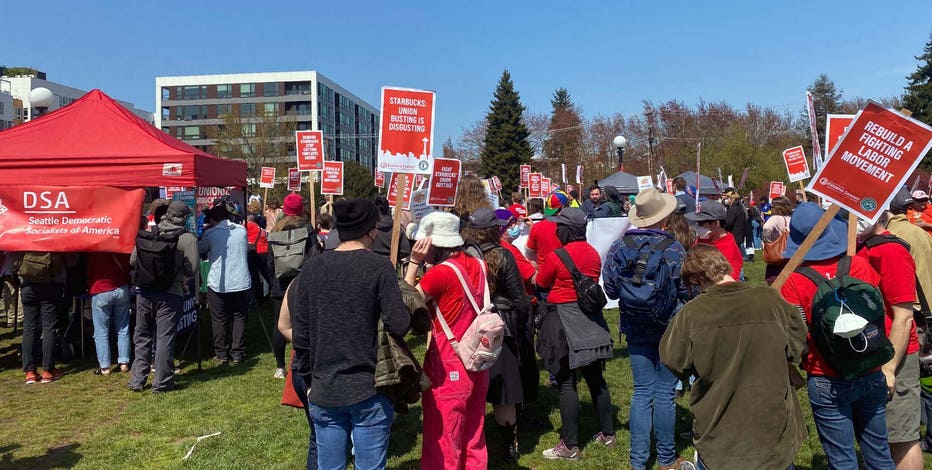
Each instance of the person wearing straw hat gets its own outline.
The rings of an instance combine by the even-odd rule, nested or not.
[[[602,273],[606,296],[619,300],[620,318],[620,332],[626,335],[634,385],[630,408],[630,467],[636,470],[646,469],[651,452],[650,446],[652,432],[656,439],[657,461],[660,469],[676,469],[682,460],[677,458],[675,446],[675,386],[677,379],[669,369],[660,362],[659,344],[667,325],[679,306],[688,301],[689,294],[680,278],[680,270],[686,254],[685,248],[669,233],[663,230],[669,217],[679,206],[674,195],[662,193],[655,188],[648,188],[637,195],[629,214],[631,224],[636,228],[628,231],[609,250]],[[649,297],[642,296],[646,285],[660,286],[650,292]],[[640,265],[645,260],[642,271],[632,267]],[[643,283],[642,279],[650,279],[652,283]]]

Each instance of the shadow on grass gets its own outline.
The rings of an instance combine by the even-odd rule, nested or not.
[[[12,457],[12,451],[22,447],[18,444],[8,444],[0,448],[0,469],[23,469],[27,468],[33,470],[57,468],[72,468],[80,461],[83,456],[75,451],[80,444],[71,444],[59,447],[49,448],[44,455],[14,459]]]

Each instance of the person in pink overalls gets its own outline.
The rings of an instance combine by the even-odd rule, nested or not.
[[[425,356],[423,367],[432,384],[431,388],[422,394],[423,421],[424,427],[421,466],[425,469],[465,470],[487,468],[488,460],[484,433],[485,399],[489,383],[488,371],[468,372],[447,339],[436,317],[433,322],[432,337]],[[419,224],[405,277],[443,316],[456,338],[460,339],[477,315],[466,297],[467,293],[451,267],[439,264],[445,261],[457,266],[469,287],[469,292],[480,306],[487,285],[480,261],[463,252],[464,242],[459,233],[460,219],[453,214],[436,212],[423,218]],[[426,262],[432,266],[416,284],[418,269]]]

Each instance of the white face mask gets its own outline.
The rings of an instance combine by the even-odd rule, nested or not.
[[[711,234],[711,230],[709,228],[697,225],[696,225],[694,229],[698,238],[701,239],[705,239],[709,238]]]
[[[833,333],[838,336],[845,338],[851,338],[860,335],[863,330],[868,324],[867,320],[849,311],[841,314],[837,317],[834,324]]]

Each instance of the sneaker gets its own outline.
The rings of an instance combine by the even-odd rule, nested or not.
[[[658,465],[658,470],[691,470],[696,468],[693,464],[686,459],[679,456],[674,463],[668,466],[662,466]]]
[[[600,432],[593,437],[594,441],[603,445],[608,448],[615,448],[617,444],[616,439],[614,435],[606,435]]]
[[[41,383],[45,384],[50,383],[57,380],[61,378],[62,374],[59,370],[55,369],[50,369],[52,370],[47,370],[42,372],[41,377]]]
[[[94,370],[94,374],[97,375],[101,375],[106,376],[110,375],[112,369],[108,368],[98,368]]]
[[[27,371],[25,374],[25,384],[33,384],[39,381],[41,379],[40,378],[36,371]]]
[[[567,447],[562,439],[560,444],[553,448],[544,450],[542,453],[543,457],[550,460],[564,459],[573,460],[578,460],[580,457],[580,452],[578,446]]]
[[[277,368],[273,375],[273,378],[280,379],[285,379],[286,377],[286,371],[282,368]]]
[[[503,454],[503,458],[507,463],[514,464],[518,463],[520,456],[519,446],[517,442],[513,442],[506,447]]]
[[[122,363],[120,364],[119,365],[119,371],[125,373],[130,371],[130,365],[126,363]]]

